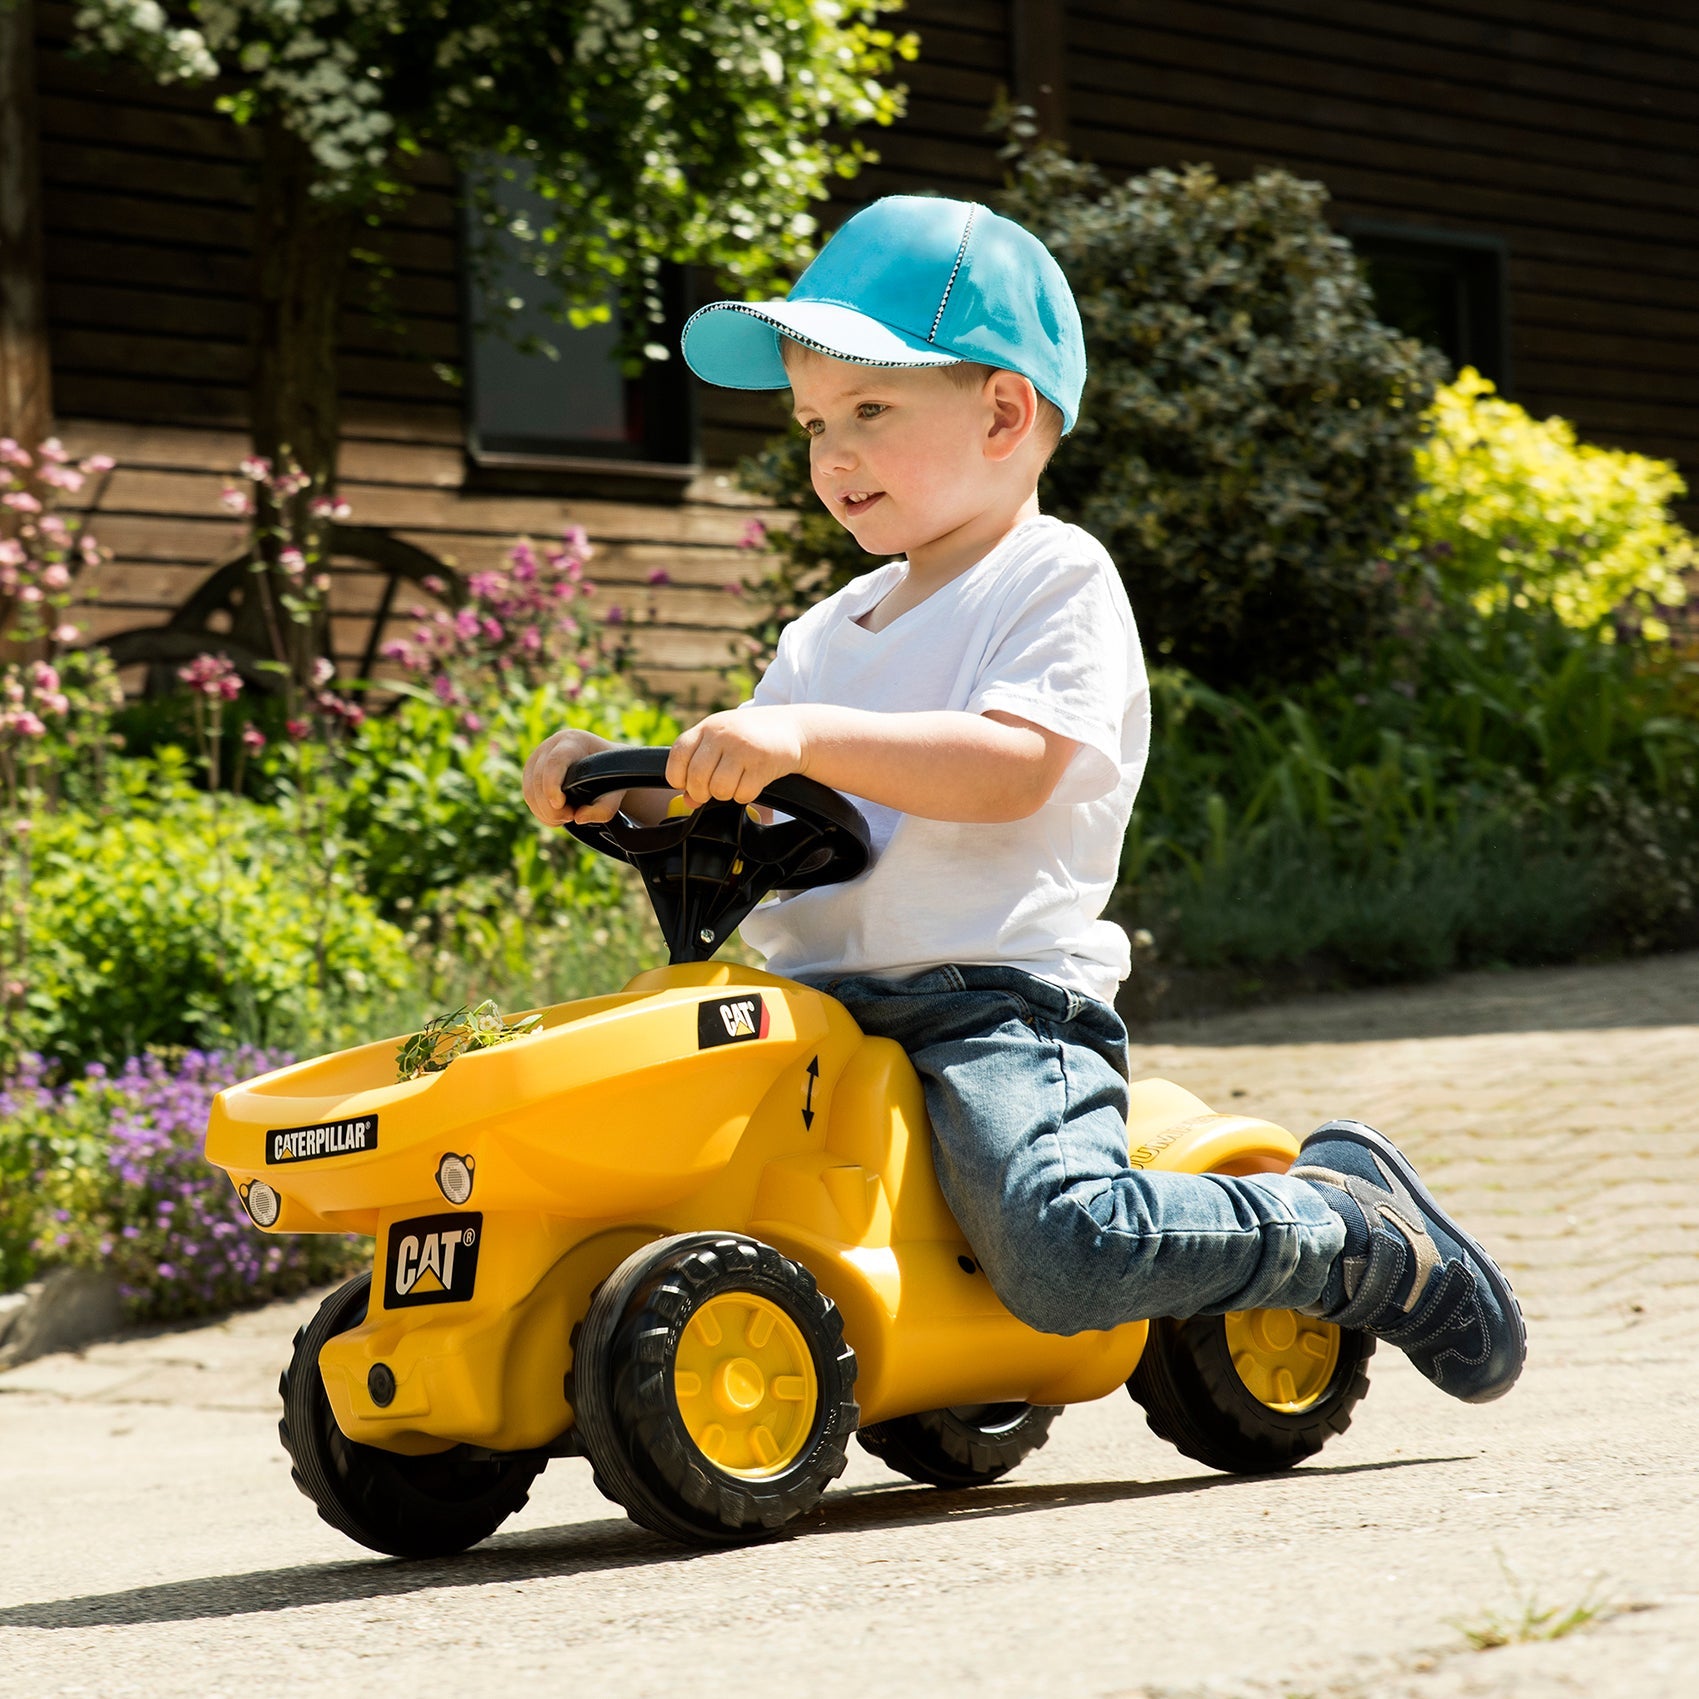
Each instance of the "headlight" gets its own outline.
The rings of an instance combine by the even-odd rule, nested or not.
[[[266,1181],[253,1181],[242,1195],[243,1201],[252,1220],[263,1229],[274,1225],[279,1217],[281,1209],[281,1197]]]
[[[466,1203],[472,1195],[474,1159],[468,1155],[445,1154],[441,1159],[436,1174],[436,1182],[443,1195],[451,1204],[460,1205]]]

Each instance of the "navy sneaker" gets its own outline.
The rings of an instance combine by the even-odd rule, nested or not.
[[[1305,1138],[1291,1176],[1313,1183],[1346,1225],[1346,1245],[1330,1273],[1315,1313],[1344,1328],[1366,1330],[1404,1350],[1423,1374],[1451,1395],[1476,1404],[1503,1396],[1519,1376],[1526,1357],[1526,1334],[1520,1310],[1508,1281],[1478,1242],[1461,1230],[1439,1207],[1402,1153],[1383,1134],[1360,1122],[1344,1120],[1327,1123]]]

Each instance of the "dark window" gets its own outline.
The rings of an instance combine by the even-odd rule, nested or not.
[[[1510,387],[1504,242],[1496,238],[1416,230],[1393,225],[1348,221],[1344,230],[1364,265],[1381,321],[1442,350],[1454,367],[1473,366],[1505,393]]]
[[[492,279],[498,300],[520,303],[508,317],[499,318],[467,288],[467,417],[471,451],[477,460],[592,459],[684,464],[694,458],[692,395],[677,339],[688,308],[686,274],[676,270],[664,279],[669,321],[654,331],[653,340],[672,351],[669,360],[646,362],[641,377],[625,377],[614,354],[620,328],[616,306],[614,320],[579,330],[550,316],[543,304],[548,286],[522,263],[518,238],[502,236]],[[540,223],[547,214],[521,181],[498,183],[497,197],[508,212]]]

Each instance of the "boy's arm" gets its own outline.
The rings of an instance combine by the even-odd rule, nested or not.
[[[1079,745],[1074,741],[1006,712],[937,711],[889,713],[820,704],[753,706],[709,716],[675,742],[665,777],[696,806],[714,797],[748,803],[771,781],[793,772],[917,817],[958,822],[1004,822],[1029,817],[1046,804]]]

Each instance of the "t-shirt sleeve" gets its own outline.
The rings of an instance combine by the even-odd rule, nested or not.
[[[994,637],[967,705],[967,712],[999,711],[1015,715],[1078,743],[1079,748],[1050,797],[1052,804],[1092,802],[1114,791],[1121,779],[1123,731],[1136,643],[1128,615],[1114,592],[1107,563],[1088,561],[1044,564],[1042,577],[1020,599]]]

